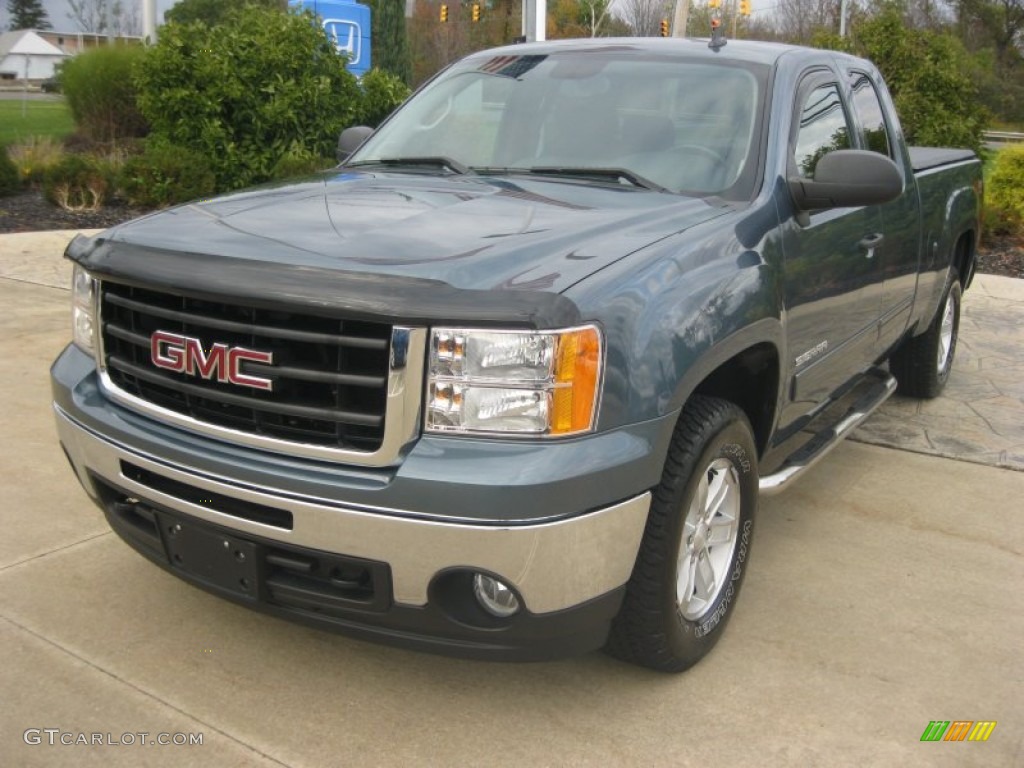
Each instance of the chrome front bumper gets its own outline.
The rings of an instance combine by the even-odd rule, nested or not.
[[[530,614],[543,614],[568,609],[611,592],[625,584],[630,577],[651,502],[650,492],[586,514],[551,522],[519,525],[478,525],[427,520],[410,510],[407,517],[400,511],[376,512],[243,483],[178,464],[173,465],[108,439],[84,426],[55,404],[56,420],[60,439],[83,486],[96,498],[92,477],[171,510],[244,534],[285,544],[384,562],[390,565],[394,603],[410,606],[426,606],[431,584],[438,575],[453,568],[479,569],[503,578],[517,590]],[[124,474],[123,462],[164,478],[220,496],[289,512],[293,521],[290,529],[243,519],[205,504],[196,504],[139,483]]]

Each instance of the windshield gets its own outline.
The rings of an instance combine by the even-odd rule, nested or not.
[[[767,70],[763,67],[640,55],[634,52],[588,51],[537,55],[478,55],[459,62],[420,92],[370,138],[348,164],[356,165],[407,160],[453,172],[529,173],[572,176],[692,194],[719,194],[733,199],[750,197],[755,175],[757,136]]]

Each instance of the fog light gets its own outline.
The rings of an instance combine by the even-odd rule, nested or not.
[[[473,584],[474,593],[478,601],[484,609],[496,617],[504,618],[514,615],[519,609],[519,601],[515,594],[510,587],[499,580],[484,574],[478,573],[474,575]]]

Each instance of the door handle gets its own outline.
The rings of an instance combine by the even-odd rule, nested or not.
[[[859,241],[858,246],[865,250],[867,258],[872,258],[874,255],[874,250],[884,241],[884,234],[880,233],[875,233],[864,237],[864,238]]]

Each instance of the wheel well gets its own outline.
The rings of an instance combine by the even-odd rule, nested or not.
[[[730,401],[742,409],[750,422],[759,454],[763,455],[772,427],[778,400],[779,374],[779,361],[777,349],[771,343],[762,343],[746,349],[721,365],[705,378],[694,390],[694,394],[717,397]]]
[[[956,243],[953,254],[953,266],[957,268],[964,291],[968,288],[973,279],[975,268],[975,245],[976,239],[975,234],[971,229],[961,235]]]

